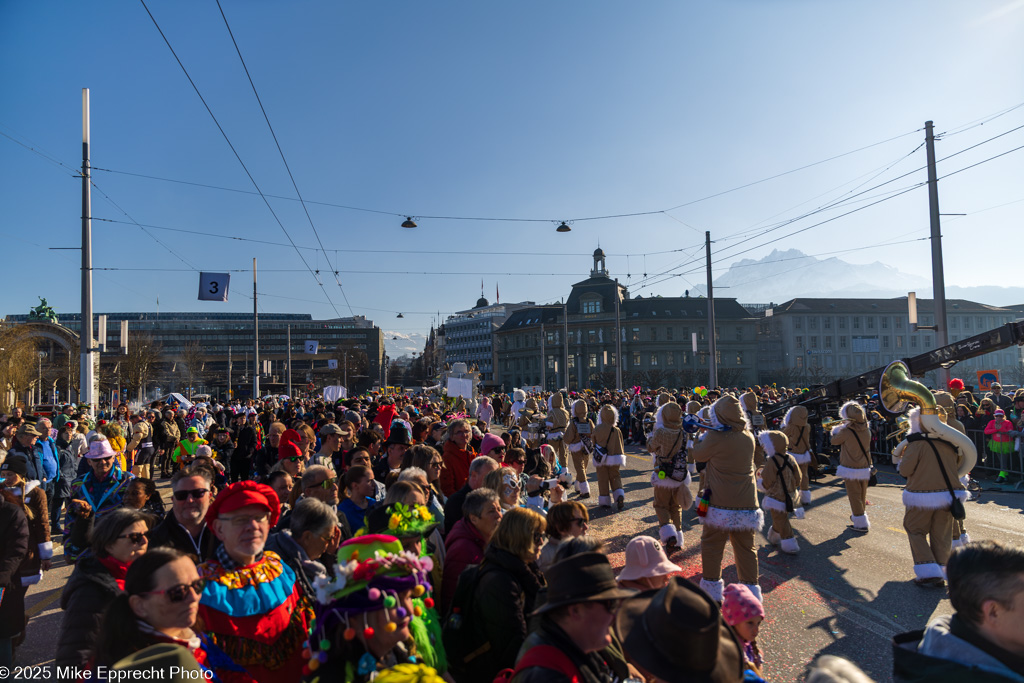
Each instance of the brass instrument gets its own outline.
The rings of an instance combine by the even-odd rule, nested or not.
[[[920,406],[920,423],[923,430],[931,433],[954,445],[960,452],[963,457],[956,476],[961,477],[969,472],[976,465],[977,451],[973,442],[959,431],[945,424],[940,420],[938,407],[934,396],[928,388],[909,377],[909,368],[901,361],[897,360],[889,364],[882,375],[879,384],[879,397],[886,411],[893,414],[904,414],[913,402]],[[907,431],[910,427],[910,422],[907,418]]]
[[[905,415],[901,415],[896,419],[897,429],[891,432],[885,436],[885,440],[896,439],[902,440],[909,431],[911,425],[909,420]]]
[[[831,432],[834,427],[838,425],[846,422],[846,419],[841,419],[822,420],[822,429],[827,432]]]

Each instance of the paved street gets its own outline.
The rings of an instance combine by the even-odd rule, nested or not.
[[[924,590],[911,584],[913,573],[908,544],[902,528],[901,477],[883,470],[880,474],[880,485],[869,490],[871,533],[862,535],[846,530],[848,507],[841,481],[826,477],[814,490],[814,501],[805,520],[793,521],[802,550],[800,556],[787,556],[770,547],[760,536],[759,562],[767,616],[759,641],[766,660],[766,679],[775,682],[796,681],[817,653],[833,653],[853,659],[878,681],[888,681],[891,668],[890,639],[896,633],[923,627],[932,616],[952,612],[944,590]],[[651,504],[648,460],[633,448],[623,475],[628,507],[622,513],[606,512],[592,506],[593,532],[607,541],[609,554],[616,568],[622,565],[624,547],[630,538],[643,534],[657,536],[657,525]],[[57,546],[54,569],[28,594],[27,603],[31,618],[27,641],[17,652],[17,664],[51,663],[62,616],[58,596],[70,572]],[[968,504],[968,529],[973,539],[995,539],[1024,544],[1024,495],[982,492],[976,501]],[[688,578],[700,581],[699,526],[692,510],[683,514],[691,529],[685,532],[684,547],[671,556]],[[737,579],[727,548],[725,578],[728,583]],[[591,501],[596,504],[596,480]]]

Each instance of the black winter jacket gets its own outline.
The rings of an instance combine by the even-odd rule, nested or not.
[[[81,555],[61,597],[61,606],[65,613],[61,625],[55,658],[57,666],[82,668],[92,653],[106,607],[122,592],[111,574],[89,550]]]
[[[179,524],[172,510],[149,532],[149,548],[162,547],[170,547],[187,554],[197,555],[196,547],[187,530]],[[221,543],[216,539],[212,529],[207,528],[202,532],[199,542],[199,554],[200,562],[204,562],[214,557],[215,548]]]
[[[28,555],[30,536],[28,521],[19,501],[12,502],[7,496],[13,499],[13,495],[5,491],[0,501],[0,588],[20,587],[19,567]],[[21,632],[24,621],[24,601],[5,598],[0,604],[0,638],[10,638]]]
[[[486,639],[491,645],[488,653],[471,661],[465,679],[472,681],[491,681],[500,670],[513,667],[520,649],[527,636],[527,617],[533,611],[538,590],[544,585],[544,577],[534,563],[527,564],[508,551],[489,546],[485,552],[480,575],[472,606],[473,613],[472,624],[486,633]]]

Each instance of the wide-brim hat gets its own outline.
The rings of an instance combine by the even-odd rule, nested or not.
[[[545,573],[548,586],[547,602],[532,614],[539,615],[562,606],[585,602],[616,599],[620,600],[636,595],[635,591],[621,588],[618,584],[607,556],[599,552],[585,552],[566,558],[550,566]]]
[[[17,435],[26,435],[39,437],[44,435],[39,431],[34,423],[24,422],[17,428]]]
[[[629,541],[625,550],[625,565],[618,577],[619,581],[629,580],[630,581],[642,578],[660,576],[682,571],[681,567],[671,562],[657,539],[647,536],[638,536]]]
[[[96,439],[90,444],[89,449],[83,456],[87,459],[103,459],[115,456],[116,454],[109,442],[105,439]]]
[[[683,680],[694,683],[740,683],[744,677],[743,649],[737,637],[723,620],[717,603],[705,592],[683,577],[673,577],[664,588],[645,592],[625,601],[617,612],[615,627],[627,656],[643,669],[662,680]]]

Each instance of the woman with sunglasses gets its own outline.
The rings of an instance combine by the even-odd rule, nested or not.
[[[584,536],[589,528],[589,514],[585,505],[577,500],[556,503],[550,506],[547,512],[547,543],[541,552],[538,563],[541,570],[546,571],[555,561],[555,555],[560,545],[571,539]]]
[[[122,507],[108,512],[97,521],[93,529],[91,547],[81,555],[61,597],[61,606],[65,613],[61,625],[55,658],[57,666],[83,667],[88,659],[82,653],[92,654],[99,634],[102,616],[106,608],[124,591],[128,569],[134,561],[145,554],[148,547],[147,534],[151,527],[152,518],[136,510]]]
[[[199,577],[195,564],[190,557],[173,548],[156,548],[141,557],[131,565],[126,575],[124,592],[118,595],[106,610],[97,642],[93,662],[94,667],[110,667],[121,659],[150,646],[162,643],[176,644],[186,648],[205,670],[208,660],[207,643],[191,629],[195,623],[204,583]]]
[[[427,491],[428,495],[427,506],[443,529],[444,519],[444,507],[447,502],[447,497],[440,491],[440,476],[444,466],[444,459],[436,449],[424,444],[418,444],[409,449],[406,455],[409,460],[411,467],[416,467],[426,472],[427,482]]]

